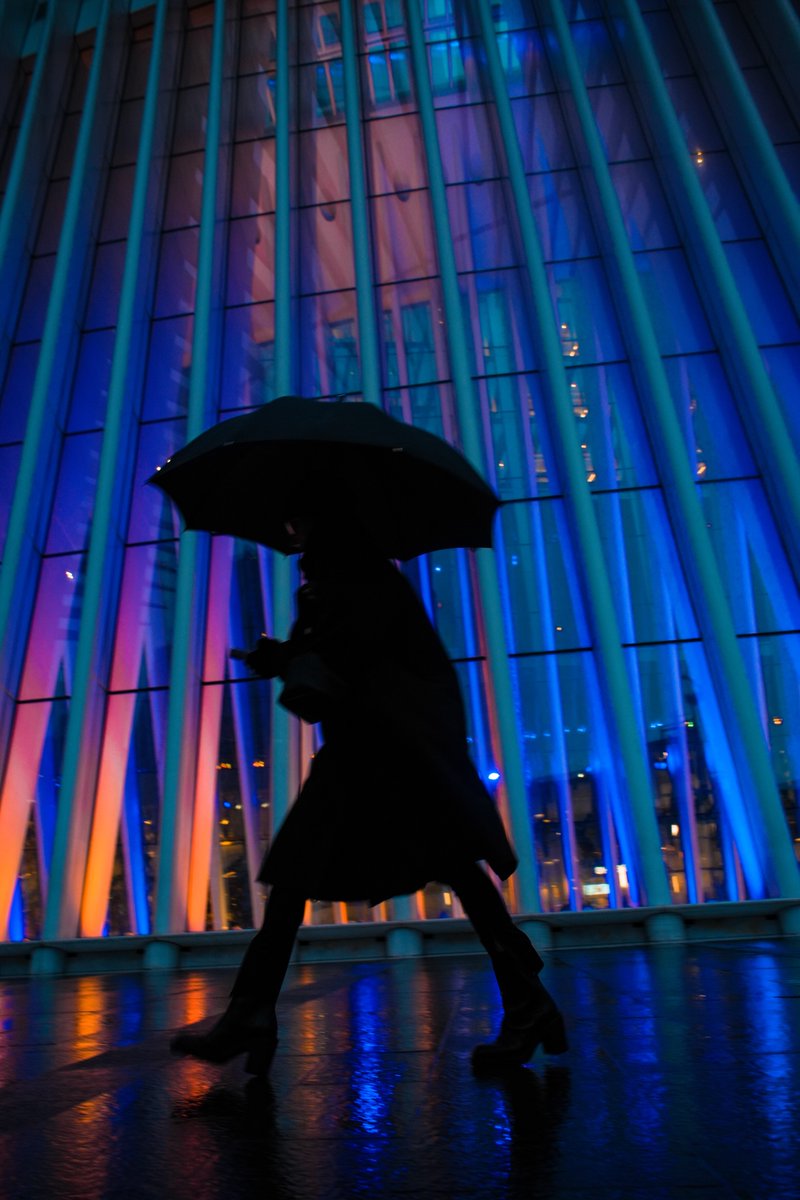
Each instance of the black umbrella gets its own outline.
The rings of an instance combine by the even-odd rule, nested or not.
[[[388,556],[403,560],[440,548],[491,546],[492,524],[499,500],[491,488],[452,445],[425,431],[398,421],[368,403],[322,402],[288,395],[208,429],[169,459],[150,479],[170,497],[181,512],[187,528],[227,534],[255,541],[288,554],[296,551],[283,524],[288,518],[318,511],[353,522],[373,538]]]

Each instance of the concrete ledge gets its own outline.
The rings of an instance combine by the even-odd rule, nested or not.
[[[649,908],[520,915],[514,918],[544,954],[575,948],[736,939],[800,937],[800,903],[788,899]],[[0,979],[57,974],[80,975],[160,969],[235,968],[254,931],[235,931],[175,934],[161,937],[132,936],[66,939],[43,942],[0,943]],[[294,962],[345,961],[371,961],[404,956],[450,955],[481,952],[481,946],[468,920],[442,919],[413,922],[370,922],[302,927],[294,956]]]

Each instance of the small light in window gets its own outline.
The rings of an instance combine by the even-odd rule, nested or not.
[[[490,781],[497,781],[501,778],[499,772],[495,771],[490,771],[487,777]]]
[[[71,579],[69,580],[74,580],[74,575],[72,571],[66,570],[65,573],[66,578]]]

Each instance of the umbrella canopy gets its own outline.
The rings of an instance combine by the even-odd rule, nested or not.
[[[493,516],[500,502],[494,492],[458,451],[438,437],[390,417],[369,403],[323,402],[288,395],[208,429],[173,456],[149,479],[176,503],[188,529],[224,533],[261,543],[286,554],[297,552],[283,524],[288,518],[321,511],[362,528],[389,557],[405,560],[439,548],[491,546]]]

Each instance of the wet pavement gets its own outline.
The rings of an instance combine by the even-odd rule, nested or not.
[[[224,1006],[231,970],[0,981],[0,1196],[5,1200],[25,1197],[206,1200],[264,1197],[268,1200],[323,1200],[383,1197],[602,1200],[781,1200],[800,1196],[800,938],[559,951],[547,957],[545,979],[565,1011],[572,1049],[556,1060],[537,1054],[530,1066],[500,1081],[474,1078],[469,1053],[499,1022],[498,998],[485,958],[476,956],[293,966],[280,1002],[281,1041],[267,1082],[248,1079],[239,1060],[222,1068],[170,1057],[167,1041],[176,1029],[204,1025]]]

